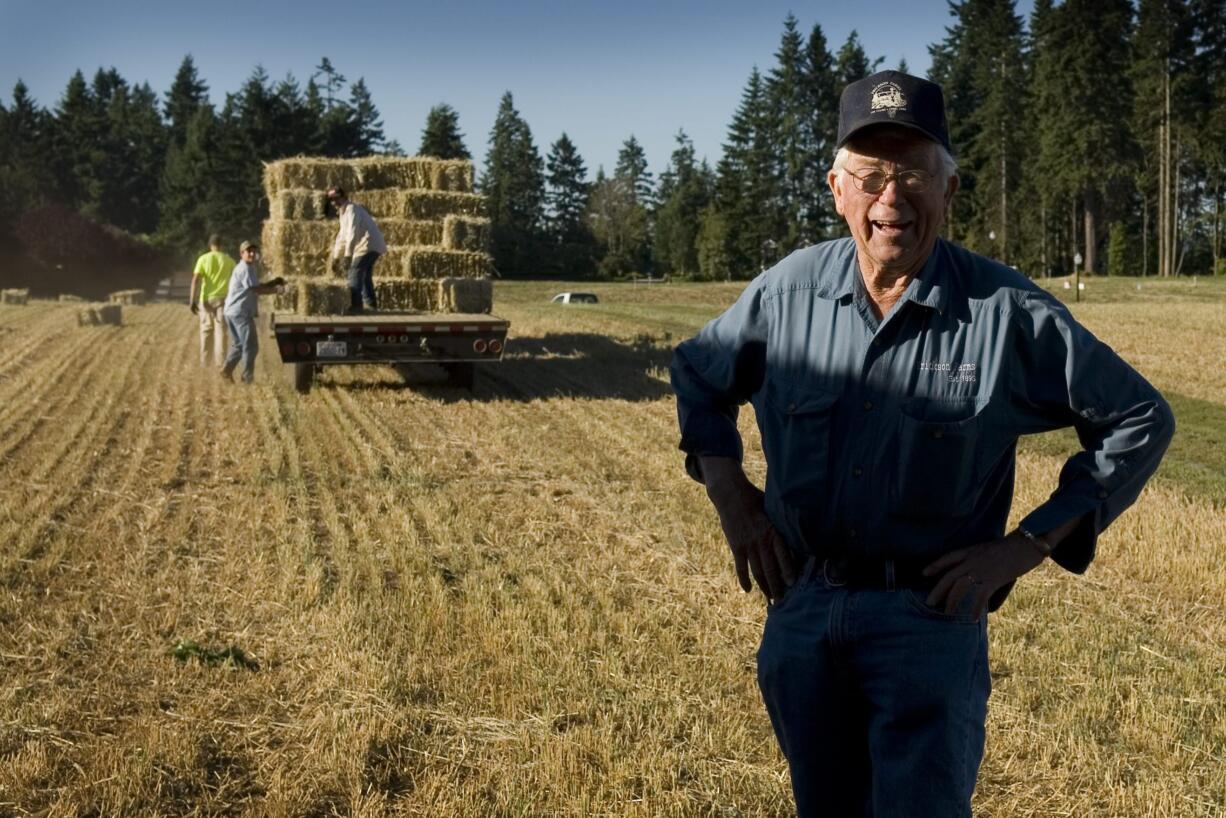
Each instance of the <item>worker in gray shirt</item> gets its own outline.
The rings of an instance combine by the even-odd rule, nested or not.
[[[1145,379],[1076,321],[1064,306],[1014,270],[937,237],[958,183],[939,85],[889,70],[848,85],[841,97],[837,155],[827,180],[852,236],[797,251],[752,281],[734,305],[677,348],[672,367],[687,472],[705,485],[729,543],[740,584],[748,592],[755,581],[770,602],[758,657],[759,686],[789,769],[801,816],[967,816],[983,747],[989,689],[986,612],[999,606],[1017,579],[1049,557],[1075,574],[1087,570],[1099,534],[1136,499],[1170,442],[1175,422],[1167,403]],[[1014,486],[1018,436],[1072,426],[1085,449],[1067,460],[1053,494],[1006,533]],[[754,405],[767,467],[765,492],[744,475],[736,412],[746,400]]]
[[[285,282],[280,276],[262,285],[259,280],[258,270],[259,248],[254,242],[244,241],[240,246],[240,260],[231,273],[228,291],[222,312],[230,338],[230,347],[221,370],[221,377],[227,381],[233,381],[233,371],[241,359],[244,365],[241,377],[244,384],[253,382],[255,361],[259,347],[256,320],[258,313],[258,296],[275,293],[278,287]]]

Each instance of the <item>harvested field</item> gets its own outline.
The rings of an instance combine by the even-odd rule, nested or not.
[[[435,384],[408,389],[390,368],[336,368],[305,398],[283,385],[267,343],[252,387],[229,386],[197,365],[197,325],[180,303],[131,310],[124,326],[65,331],[79,305],[41,301],[0,309],[0,805],[0,815],[501,816],[788,816],[788,780],[755,686],[754,658],[764,614],[761,599],[738,591],[726,547],[702,489],[683,475],[666,372],[670,347],[735,298],[739,285],[585,285],[602,303],[578,308],[546,303],[570,284],[499,284],[497,313],[513,322],[506,360],[479,375],[475,394]],[[1026,577],[991,624],[994,685],[976,816],[1215,818],[1226,801],[1226,516],[1226,380],[1218,354],[1226,327],[1226,282],[1203,282],[1195,292],[1175,282],[1111,301],[1095,281],[1074,311],[1167,392],[1181,424],[1160,476],[1099,542],[1099,558],[1083,578],[1047,565]],[[1048,495],[1070,440],[1054,434],[1026,441],[1019,461],[1017,515]],[[750,475],[762,479],[761,449],[749,411],[742,416]]]

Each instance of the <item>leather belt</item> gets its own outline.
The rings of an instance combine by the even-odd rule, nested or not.
[[[924,576],[921,571],[928,562],[846,556],[842,557],[815,557],[813,578],[820,578],[833,587],[846,587],[852,589],[871,589],[892,591],[898,589],[928,590],[934,587],[939,576]]]

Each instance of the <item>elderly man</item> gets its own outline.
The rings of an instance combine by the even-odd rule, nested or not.
[[[387,253],[387,246],[379,229],[371,215],[361,206],[349,200],[346,192],[342,187],[334,186],[327,191],[327,198],[339,214],[340,224],[331,255],[333,259],[342,258],[347,269],[351,303],[348,312],[354,314],[362,312],[364,301],[366,309],[377,309],[377,299],[373,281],[373,268],[379,256]]]
[[[967,816],[982,754],[989,689],[986,612],[998,608],[1017,579],[1049,557],[1071,572],[1083,573],[1094,556],[1096,538],[1136,497],[1163,455],[1175,427],[1169,406],[1148,382],[1073,319],[1066,308],[1016,272],[937,237],[958,184],[938,85],[888,70],[847,86],[841,98],[837,156],[827,182],[853,236],[797,251],[754,280],[731,308],[677,348],[672,368],[688,473],[703,483],[719,517],[743,589],[757,583],[770,602],[758,657],[759,683],[775,733],[789,764],[797,807],[802,816]],[[1019,435],[1074,426],[1085,449],[1067,461],[1052,495],[1006,534]],[[765,493],[752,485],[742,471],[736,409],[747,400],[754,406],[767,466]]]

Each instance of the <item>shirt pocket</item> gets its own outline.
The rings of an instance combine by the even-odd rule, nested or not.
[[[891,488],[891,509],[896,516],[918,520],[937,520],[965,517],[972,513],[976,501],[986,402],[977,398],[939,401],[917,401],[903,405],[898,428],[898,469]]]
[[[772,384],[768,381],[765,405],[768,423],[763,427],[763,446],[768,469],[768,480],[782,501],[789,505],[805,507],[813,505],[827,492],[830,467],[830,442],[833,411],[839,397],[838,393],[806,390],[789,385]]]

